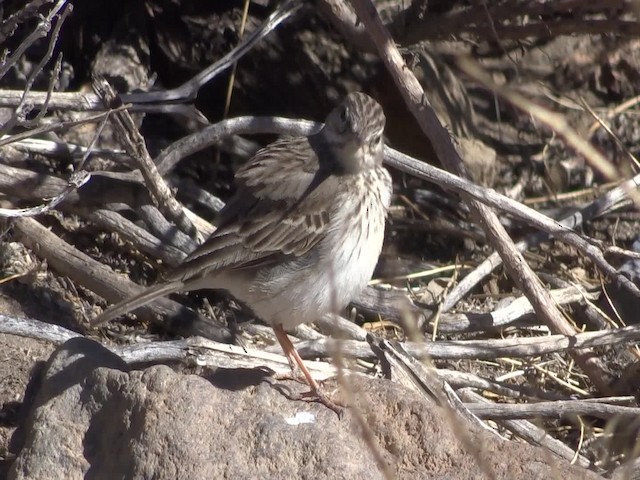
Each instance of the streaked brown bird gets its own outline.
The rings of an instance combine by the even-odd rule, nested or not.
[[[293,369],[298,365],[316,396],[321,398],[318,386],[284,331],[304,322],[312,322],[327,313],[340,311],[364,288],[372,276],[383,244],[385,221],[392,193],[392,183],[388,171],[382,166],[385,117],[380,104],[364,93],[351,93],[327,116],[325,125],[317,134],[307,137],[282,138],[262,149],[236,173],[237,192],[221,212],[217,230],[180,265],[165,276],[165,281],[108,309],[91,323],[95,326],[140,307],[158,298],[175,292],[205,289],[223,289],[251,308],[257,317],[271,325]]]

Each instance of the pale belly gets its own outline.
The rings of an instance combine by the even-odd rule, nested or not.
[[[313,322],[328,312],[341,312],[351,300],[359,294],[371,278],[379,257],[384,237],[386,206],[380,205],[376,211],[371,211],[366,215],[349,215],[337,220],[335,225],[318,245],[306,255],[260,271],[256,277],[249,279],[243,284],[236,283],[236,287],[229,289],[231,294],[248,305],[259,318],[269,324],[281,324],[285,329],[294,327],[302,323]],[[343,221],[348,223],[346,236],[344,232]]]

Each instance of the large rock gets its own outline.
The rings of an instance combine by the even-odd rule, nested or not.
[[[10,479],[185,479],[264,479],[339,479],[383,478],[353,414],[349,410],[341,421],[333,411],[320,405],[290,400],[283,394],[289,387],[298,389],[297,383],[277,386],[264,380],[264,372],[248,370],[220,370],[210,379],[178,373],[163,365],[130,371],[122,361],[95,342],[80,338],[66,343],[53,354],[43,372],[28,418],[14,436],[14,448],[21,450],[9,473]],[[598,478],[554,458],[549,452],[521,443],[503,441],[488,433],[454,422],[438,408],[426,403],[417,395],[389,381],[351,378],[351,388],[386,462],[398,478],[476,479],[489,470],[499,479]],[[482,465],[466,451],[463,445],[474,445]]]

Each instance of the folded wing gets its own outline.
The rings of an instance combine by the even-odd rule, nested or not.
[[[333,198],[338,184],[335,177],[322,175],[317,154],[304,136],[298,139],[279,140],[257,153],[255,157],[236,173],[237,192],[221,212],[219,226],[207,241],[186,258],[183,264],[166,277],[167,281],[186,280],[204,275],[215,270],[251,268],[281,260],[285,256],[302,256],[323,238],[329,225],[332,205],[326,205],[326,198]],[[286,156],[287,160],[282,162],[282,156]]]

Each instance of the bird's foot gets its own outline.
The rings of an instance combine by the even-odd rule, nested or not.
[[[294,371],[290,373],[273,375],[272,378],[277,381],[284,381],[282,380],[293,381],[311,387],[311,390],[303,393],[294,393],[289,390],[288,397],[292,400],[318,403],[322,404],[336,413],[341,420],[344,415],[344,405],[340,405],[332,400],[323,390],[322,386],[317,383],[310,386],[305,376]]]
[[[312,389],[311,391],[303,393],[299,395],[299,400],[304,401],[310,402],[319,403],[330,409],[336,413],[339,419],[342,419],[344,416],[345,405],[340,405],[332,400],[326,393],[320,390],[316,390]]]

